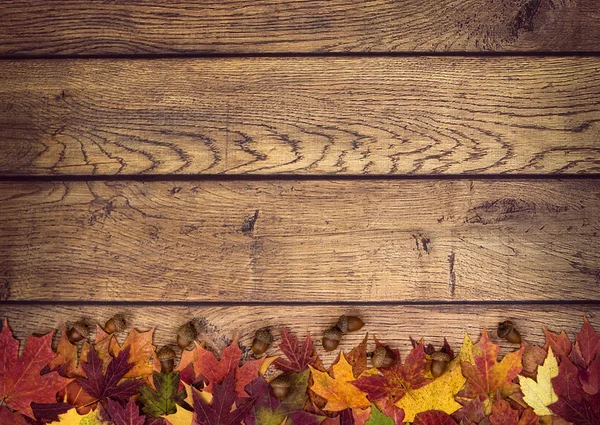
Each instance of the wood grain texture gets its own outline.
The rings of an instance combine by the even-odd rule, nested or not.
[[[229,174],[489,174],[600,173],[600,58],[588,57],[499,57],[466,58],[450,57],[384,58],[256,58],[230,59],[1,61],[0,69],[0,175]]]
[[[176,327],[194,318],[198,326],[200,340],[205,340],[209,347],[221,349],[230,342],[237,331],[247,354],[255,331],[264,326],[272,326],[275,343],[267,353],[271,355],[281,354],[277,349],[281,326],[287,326],[298,336],[304,338],[307,332],[311,333],[326,364],[334,360],[335,354],[324,352],[319,345],[322,332],[333,324],[341,314],[359,314],[366,322],[366,326],[359,332],[345,335],[339,348],[348,351],[360,342],[366,333],[400,349],[405,356],[410,349],[409,337],[424,338],[426,342],[440,346],[445,336],[454,349],[459,347],[467,331],[476,342],[484,326],[488,328],[493,341],[501,344],[503,352],[514,350],[515,346],[499,340],[495,334],[497,323],[509,319],[514,321],[527,342],[542,345],[544,341],[543,327],[556,331],[565,330],[571,338],[580,330],[585,313],[597,330],[600,326],[600,307],[596,305],[518,305],[514,306],[492,305],[481,306],[465,305],[395,306],[376,305],[357,306],[237,306],[233,307],[153,306],[97,306],[19,305],[0,305],[0,318],[7,318],[15,336],[23,341],[32,333],[46,333],[65,324],[86,317],[101,324],[117,312],[128,314],[134,327],[144,331],[155,327],[155,345],[175,344]]]
[[[544,180],[504,181],[438,181],[366,180],[328,181],[66,182],[0,182],[0,300],[126,300],[269,301],[334,301],[533,300],[600,300],[600,180],[569,180],[564,181]]]
[[[359,52],[390,52],[573,51],[599,51],[600,13],[596,0],[375,0],[371,1],[333,0],[284,1],[202,0],[128,0],[110,1],[80,0],[3,0],[0,4],[0,54],[93,54],[264,53]]]

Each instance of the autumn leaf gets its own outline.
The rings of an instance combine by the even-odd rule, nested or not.
[[[138,388],[143,384],[141,380],[128,380],[119,384],[126,374],[134,365],[128,362],[129,356],[129,346],[124,349],[114,358],[109,363],[106,369],[106,373],[102,374],[103,363],[99,358],[93,346],[90,350],[87,363],[81,364],[87,378],[78,378],[77,381],[84,391],[97,400],[102,401],[108,398],[125,401],[137,393]]]
[[[122,408],[121,404],[108,398],[108,406],[107,410],[110,417],[114,423],[114,425],[144,425],[146,417],[139,414],[139,408],[132,398],[130,399],[126,406]]]
[[[84,377],[84,373],[80,365],[77,350],[77,346],[70,342],[67,336],[65,328],[63,328],[54,358],[50,361],[49,366],[50,370],[56,370],[63,376],[73,378]],[[82,361],[86,360],[89,349],[89,343],[84,341],[82,349]]]
[[[258,377],[258,372],[264,359],[252,360],[246,361],[240,368],[239,364],[242,356],[242,352],[238,345],[237,335],[231,344],[222,351],[221,360],[218,360],[213,353],[200,346],[197,346],[197,352],[198,358],[194,363],[194,368],[198,376],[201,375],[208,381],[208,385],[202,391],[212,393],[214,385],[222,382],[229,373],[234,372],[236,381],[235,386],[235,390],[240,397],[247,397],[244,387]]]
[[[159,417],[165,415],[175,414],[177,409],[177,404],[184,400],[186,395],[185,391],[178,391],[180,379],[179,372],[161,373],[153,372],[153,382],[156,389],[152,389],[149,385],[145,385],[139,388],[140,400],[143,406],[144,413],[150,417]]]
[[[163,416],[163,417],[169,424],[174,425],[192,425],[194,413],[183,408],[179,406],[176,406],[176,412],[172,414]]]
[[[498,345],[492,343],[488,337],[486,329],[484,328],[480,341],[476,344],[474,354],[474,365],[463,361],[462,368],[463,374],[467,380],[465,387],[459,394],[460,397],[470,398],[474,398],[480,395],[485,395],[492,399],[496,398],[496,394],[499,390],[503,397],[508,397],[519,392],[519,386],[513,382],[522,369],[521,358],[522,360],[523,347],[516,351],[508,354],[499,362],[497,361],[499,349]]]
[[[33,402],[32,401],[31,405],[34,415],[37,420],[41,422],[55,421],[58,420],[58,416],[65,413],[73,407],[71,404],[57,402],[59,403],[41,404]]]
[[[572,349],[572,344],[565,332],[557,333],[552,332],[544,328],[545,338],[545,343],[544,348],[547,352],[550,347],[557,358],[568,357]]]
[[[17,412],[13,412],[6,407],[0,405],[0,424],[5,425],[29,425],[29,423],[25,420],[24,416]]]
[[[283,326],[281,336],[282,342],[279,344],[279,348],[288,359],[279,358],[274,363],[277,368],[285,373],[297,373],[305,371],[309,365],[315,366],[318,361],[318,356],[314,347],[310,334],[309,333],[304,341],[301,345],[299,340],[291,334],[287,328]]]
[[[600,391],[600,358],[592,362],[590,366],[586,369],[579,370],[579,379],[582,385],[582,388],[587,394],[592,395],[598,394]]]
[[[423,343],[421,343],[411,350],[404,363],[400,362],[399,353],[395,353],[398,359],[397,364],[389,368],[382,368],[377,375],[368,376],[364,376],[353,383],[358,389],[367,393],[370,400],[375,401],[382,402],[386,404],[394,404],[410,390],[421,388],[430,382],[425,376],[429,369],[429,362],[425,355]]]
[[[333,412],[356,408],[361,409],[370,406],[370,402],[367,398],[367,394],[352,384],[355,380],[351,366],[342,352],[339,357],[338,361],[331,366],[331,374],[317,370],[309,365],[314,382],[311,388],[316,394],[328,401],[324,409]]]
[[[538,366],[537,381],[527,377],[519,376],[519,384],[524,395],[524,399],[527,404],[532,407],[536,414],[541,416],[548,415],[552,415],[552,411],[547,407],[559,399],[555,392],[552,385],[552,378],[558,376],[559,371],[558,364],[551,347],[549,347],[548,354],[542,366]]]
[[[369,418],[365,424],[366,425],[395,425],[394,420],[390,417],[381,412],[375,405],[372,405],[370,414]]]
[[[582,367],[587,367],[597,358],[600,353],[600,334],[598,334],[589,322],[586,316],[584,316],[584,322],[580,333],[575,335],[576,342],[574,348],[586,363]]]
[[[253,398],[232,410],[237,396],[235,389],[235,370],[233,370],[223,379],[222,383],[214,384],[212,401],[210,405],[204,401],[197,390],[193,389],[194,412],[193,425],[239,425],[246,419],[254,402]]]
[[[282,401],[275,397],[269,384],[261,377],[255,380],[246,387],[246,391],[255,401],[251,412],[245,421],[245,425],[279,425],[287,418],[286,425],[296,425],[293,414],[295,412],[302,411],[307,398],[307,391],[309,375],[309,371],[307,370],[301,373],[289,375],[290,387],[288,394]],[[310,416],[303,415],[302,419],[304,423],[310,423],[317,425],[320,423],[320,418],[315,415],[306,414]],[[301,419],[296,415],[296,421]]]
[[[467,424],[473,423],[478,424],[488,415],[486,415],[484,403],[487,404],[488,400],[487,396],[479,396],[474,399],[470,400],[464,404],[461,408],[452,414],[453,419],[457,422]]]
[[[109,421],[103,420],[99,410],[95,410],[91,411],[84,415],[80,415],[77,411],[77,409],[73,408],[66,413],[59,416],[59,421],[51,422],[50,425],[112,425]]]
[[[518,411],[511,408],[509,403],[501,398],[498,398],[492,407],[492,413],[489,418],[492,425],[539,425],[539,420],[536,414],[530,409],[526,409],[520,416]]]
[[[6,320],[4,325],[0,335],[0,405],[5,405],[33,419],[34,415],[31,406],[31,402],[42,403],[55,403],[57,393],[73,380],[62,377],[56,372],[52,372],[41,375],[40,371],[56,356],[51,347],[53,332],[41,337],[30,336],[27,341],[22,356],[18,358],[19,342],[13,337]]]
[[[435,410],[419,413],[415,418],[413,425],[457,425],[457,423],[451,416],[444,412]]]
[[[155,348],[152,344],[154,329],[144,332],[139,332],[133,328],[121,347],[113,334],[108,334],[99,326],[97,326],[95,347],[99,358],[101,359],[105,369],[113,356],[114,358],[125,348],[129,347],[129,361],[132,365],[131,369],[126,373],[125,378],[132,378],[145,377],[151,375],[153,371],[152,365],[149,361],[154,356]]]
[[[522,376],[535,379],[537,375],[537,371],[539,366],[543,364],[547,356],[547,350],[541,347],[536,346],[532,345],[523,340],[522,345],[524,349],[522,357],[522,366],[523,368],[521,372]]]

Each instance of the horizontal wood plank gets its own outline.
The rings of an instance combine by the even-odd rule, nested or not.
[[[525,340],[533,344],[543,345],[544,339],[543,326],[554,331],[565,330],[571,338],[580,330],[585,313],[596,329],[600,329],[600,307],[596,305],[487,305],[483,306],[469,305],[393,306],[386,305],[348,306],[241,306],[229,307],[207,306],[145,306],[21,305],[0,305],[0,318],[7,318],[15,336],[24,341],[30,333],[46,333],[67,323],[71,323],[84,317],[100,324],[118,312],[128,315],[133,326],[142,332],[155,327],[155,345],[174,344],[177,327],[194,318],[200,331],[198,339],[206,341],[209,347],[221,349],[238,333],[246,354],[256,329],[267,326],[272,327],[275,343],[267,353],[273,355],[280,354],[277,348],[281,326],[287,326],[298,336],[303,338],[309,331],[318,345],[323,331],[334,324],[340,314],[359,314],[367,323],[361,332],[347,334],[342,340],[340,348],[347,351],[359,343],[366,333],[400,349],[405,356],[410,348],[409,337],[424,338],[426,342],[440,346],[445,336],[453,348],[458,349],[467,331],[476,342],[484,326],[490,330],[490,336],[494,342],[501,344],[504,353],[516,347],[498,339],[495,334],[497,323],[509,319],[514,321]],[[333,360],[336,354],[324,352],[319,345],[319,353],[328,365]]]
[[[405,0],[401,1],[379,0],[358,2],[350,0],[256,1],[188,0],[122,0],[118,1],[66,0],[3,0],[0,4],[0,54],[94,55],[117,54],[270,53],[354,52],[402,52],[563,51],[599,51],[600,13],[596,0]]]
[[[600,173],[600,57],[493,57],[471,58],[447,57],[388,57],[384,58],[265,58],[219,59],[0,61],[0,175],[229,174],[416,174],[493,174]]]
[[[178,181],[0,182],[0,300],[98,300],[296,301],[579,300],[600,300],[600,179],[568,180],[478,181],[427,180],[263,181]]]

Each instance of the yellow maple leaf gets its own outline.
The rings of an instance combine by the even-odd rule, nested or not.
[[[351,364],[350,366],[343,353],[341,351],[338,362],[331,367],[333,377],[326,373],[309,366],[313,377],[314,382],[311,388],[315,393],[327,400],[324,410],[331,411],[341,411],[348,408],[357,409],[362,409],[371,406],[366,394],[350,383],[355,381]]]
[[[558,400],[558,396],[555,392],[551,382],[554,377],[558,376],[559,372],[558,364],[556,358],[553,353],[552,348],[549,348],[547,356],[543,364],[538,367],[537,381],[523,376],[519,376],[519,382],[526,402],[534,411],[539,416],[551,415],[554,413],[547,407]]]
[[[75,407],[70,410],[63,414],[58,415],[58,421],[52,422],[48,425],[107,425],[110,423],[104,421],[100,418],[99,411],[95,410],[91,411],[84,415],[80,415]]]
[[[413,421],[417,414],[423,412],[430,410],[438,410],[443,411],[448,414],[452,414],[462,406],[454,398],[455,394],[458,393],[466,381],[461,372],[461,362],[474,362],[473,353],[474,346],[472,341],[469,336],[465,334],[462,347],[458,356],[449,363],[447,371],[441,376],[423,387],[413,390],[409,390],[395,405],[405,411],[405,421]]]
[[[185,409],[184,409],[177,405],[177,410],[174,414],[162,416],[162,418],[166,419],[171,425],[191,425],[193,420],[194,413]]]

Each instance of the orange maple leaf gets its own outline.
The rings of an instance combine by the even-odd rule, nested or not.
[[[125,347],[130,346],[130,351],[129,362],[135,365],[124,377],[131,378],[145,377],[151,375],[153,371],[153,366],[150,360],[155,355],[155,348],[152,344],[154,329],[144,332],[139,332],[133,328],[121,347],[113,334],[108,334],[99,326],[97,326],[96,340],[95,347],[98,356],[102,361],[105,369],[113,357],[117,356]]]
[[[462,370],[463,374],[467,380],[464,388],[459,392],[458,396],[472,399],[480,395],[495,399],[498,390],[503,397],[509,397],[519,392],[519,386],[514,381],[522,369],[522,356],[524,349],[523,347],[516,351],[509,353],[499,362],[497,361],[499,349],[498,345],[492,343],[488,337],[486,329],[484,328],[481,339],[473,348],[474,360],[474,364],[466,362],[462,362]]]
[[[338,360],[331,368],[330,373],[320,371],[309,365],[314,382],[311,388],[316,394],[328,401],[323,410],[334,412],[349,409],[363,409],[371,405],[367,398],[367,394],[351,384],[355,379],[352,366],[347,360],[342,351]]]

